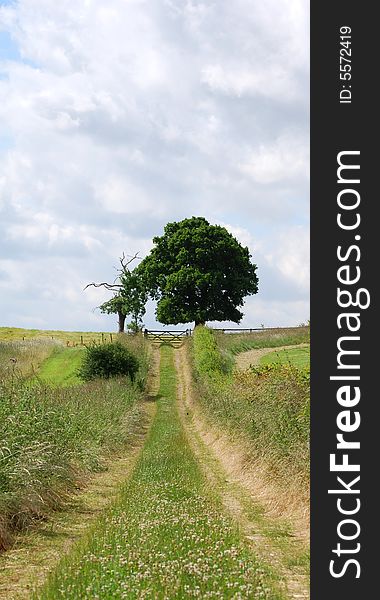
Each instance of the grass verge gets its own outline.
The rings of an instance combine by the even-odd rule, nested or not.
[[[247,452],[247,456],[255,466],[256,470],[264,473],[264,477],[271,487],[273,483],[281,491],[284,501],[307,508],[309,503],[308,491],[309,483],[309,439],[310,387],[309,372],[288,364],[273,364],[238,372],[224,372],[219,367],[219,362],[207,363],[202,360],[202,347],[208,337],[207,345],[216,344],[214,351],[217,352],[219,337],[209,328],[197,328],[193,338],[193,353],[195,374],[198,386],[199,400],[207,416],[243,442]]]
[[[101,470],[110,455],[125,446],[140,414],[139,401],[142,397],[148,365],[146,346],[142,337],[134,343],[141,359],[139,373],[134,385],[126,378],[94,381],[86,384],[70,385],[75,383],[75,367],[80,358],[81,349],[53,348],[53,355],[46,359],[41,368],[42,378],[39,383],[35,378],[25,378],[13,371],[0,380],[0,549],[7,549],[13,542],[14,533],[38,520],[45,519],[50,511],[62,507],[71,492],[93,472]],[[25,351],[23,363],[28,374],[32,356]],[[34,343],[23,341],[21,350],[34,348]],[[43,379],[53,379],[54,385],[45,383]],[[19,345],[12,342],[12,352]]]
[[[175,406],[176,396],[176,376],[173,361],[173,349],[163,347],[161,362],[161,384],[157,400],[157,413],[148,438],[132,477],[123,490],[119,503],[106,513],[87,538],[68,556],[63,558],[58,568],[49,578],[47,584],[36,592],[34,598],[44,600],[62,598],[68,599],[118,598],[260,598],[278,600],[284,596],[276,589],[275,575],[257,562],[243,541],[238,529],[224,513],[221,502],[207,487],[204,477],[188,443]]]

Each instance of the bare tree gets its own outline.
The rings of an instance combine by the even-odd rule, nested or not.
[[[93,282],[86,285],[84,290],[91,286],[99,288],[102,287],[114,293],[113,297],[98,307],[103,313],[118,315],[118,327],[119,333],[125,332],[125,321],[128,314],[132,314],[132,322],[135,329],[138,329],[138,324],[145,311],[145,306],[147,299],[147,295],[139,277],[135,273],[129,269],[129,265],[136,260],[141,260],[137,253],[132,256],[127,255],[123,252],[122,256],[119,259],[121,267],[117,269],[118,275],[112,283],[106,282],[97,283]]]

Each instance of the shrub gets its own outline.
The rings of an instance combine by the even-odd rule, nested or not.
[[[103,378],[107,379],[117,376],[129,376],[133,382],[139,367],[138,359],[124,345],[119,342],[114,343],[88,346],[85,355],[83,362],[77,374],[84,380],[87,381],[97,378]]]

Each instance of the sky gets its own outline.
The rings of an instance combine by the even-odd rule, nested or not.
[[[113,281],[121,253],[147,255],[152,247],[152,236],[161,235],[166,223],[193,216],[205,216],[211,223],[223,225],[251,252],[259,279],[259,294],[246,299],[241,327],[290,326],[309,320],[309,1],[303,0],[62,0],[0,0],[0,326],[74,330],[111,331],[117,327],[115,315],[102,315],[96,307],[111,296],[105,289],[84,288],[88,282]],[[153,302],[148,303],[145,326],[156,327]]]

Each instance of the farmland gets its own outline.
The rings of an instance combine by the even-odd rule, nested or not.
[[[55,332],[54,337],[37,332],[8,331],[0,345],[1,366],[2,458],[0,473],[1,534],[4,551],[1,557],[0,598],[262,598],[273,600],[307,597],[307,530],[308,376],[299,356],[262,364],[239,371],[236,367],[238,354],[257,349],[270,349],[308,344],[308,328],[240,336],[217,334],[202,326],[178,348],[151,343],[140,336],[123,336],[123,343],[139,358],[139,372],[135,382],[122,377],[82,382],[77,374],[85,350],[66,332]],[[78,514],[78,506],[87,506],[84,520]],[[24,547],[34,548],[32,553],[23,551]]]

